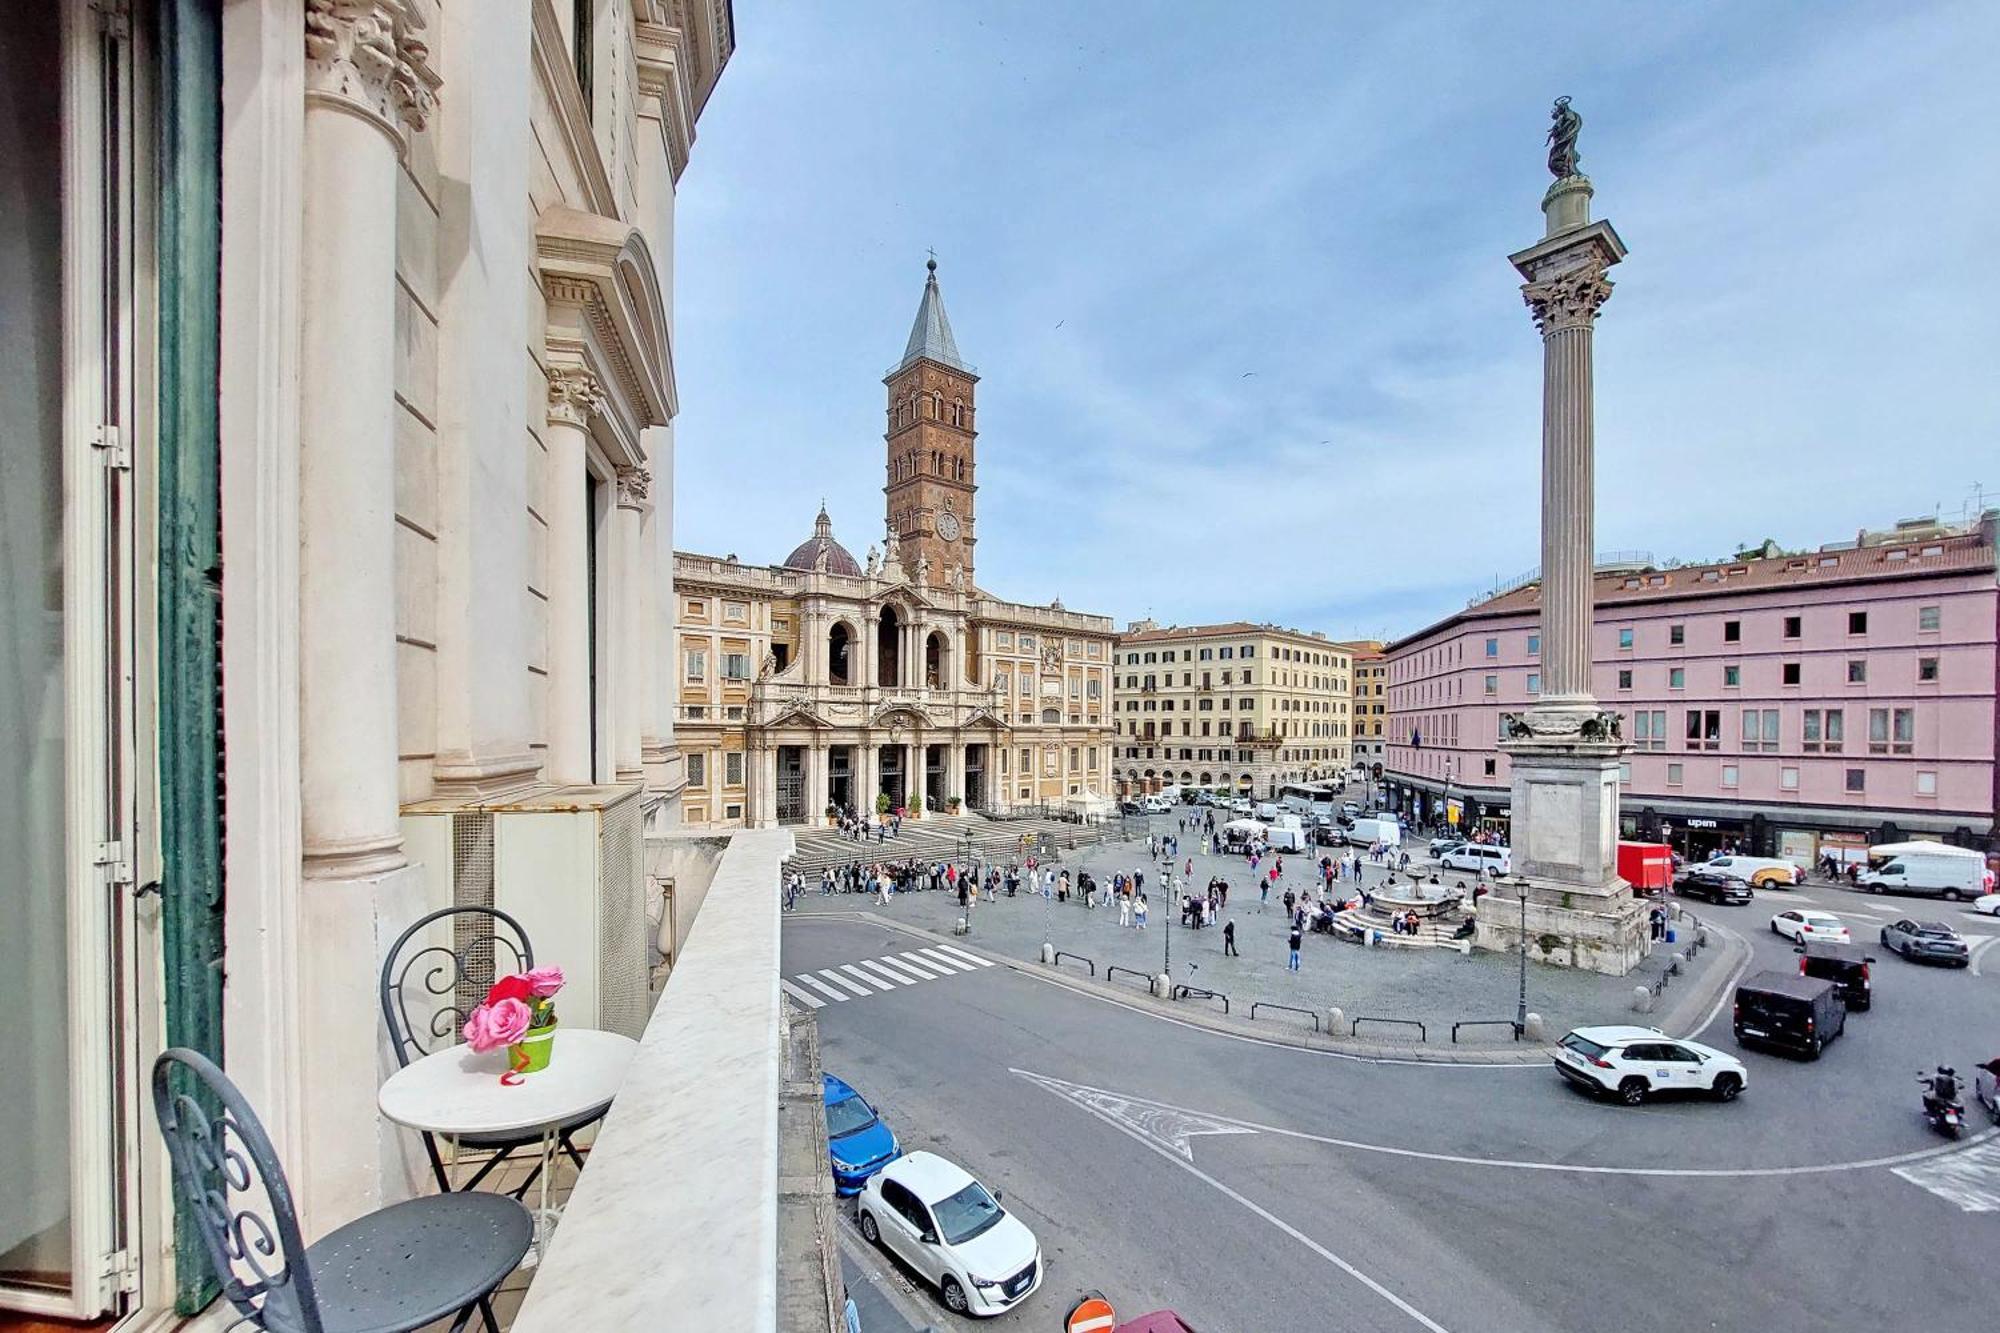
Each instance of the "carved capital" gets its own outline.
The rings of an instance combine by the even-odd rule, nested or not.
[[[616,471],[617,501],[620,507],[632,509],[642,509],[646,507],[651,481],[651,471],[643,467],[618,467]]]
[[[433,108],[441,79],[430,67],[428,46],[418,36],[424,26],[421,16],[408,0],[306,0],[304,20],[307,98],[358,113],[378,124],[400,147],[406,132],[422,131]]]
[[[548,370],[548,420],[551,425],[562,425],[581,428],[587,425],[591,415],[602,410],[605,403],[604,393],[598,379],[590,371],[573,367],[559,367]]]
[[[1593,324],[1599,310],[1611,293],[1614,284],[1605,276],[1606,266],[1600,261],[1593,260],[1543,279],[1522,284],[1522,293],[1538,329],[1544,336],[1571,329],[1588,328]]]

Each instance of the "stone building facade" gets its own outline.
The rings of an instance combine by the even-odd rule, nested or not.
[[[1685,854],[1702,858],[1726,845],[1809,864],[1827,847],[1851,849],[1918,835],[2000,852],[1993,812],[2000,803],[2000,705],[1996,705],[2000,587],[1996,580],[1996,517],[1992,512],[1970,524],[1913,521],[1802,552],[1757,551],[1721,562],[1666,568],[1639,561],[1599,567],[1594,579],[1589,682],[1601,708],[1617,713],[1626,750],[1619,765],[1622,835],[1668,839]],[[1512,759],[1500,742],[1504,720],[1533,706],[1544,690],[1538,583],[1532,581],[1489,597],[1389,646],[1388,786],[1393,803],[1423,824],[1458,806],[1466,823],[1508,832]]]
[[[735,46],[723,0],[163,0],[145,5],[55,0],[10,12],[0,83],[20,93],[0,121],[0,161],[15,204],[0,251],[0,642],[0,734],[20,742],[0,786],[4,846],[23,888],[0,957],[13,983],[17,1101],[0,1096],[0,1310],[166,1327],[203,1280],[176,1265],[172,1200],[146,1095],[147,1062],[168,1042],[220,1059],[272,1134],[309,1239],[429,1181],[420,1146],[377,1114],[385,1052],[376,988],[385,948],[424,911],[495,891],[512,854],[480,834],[491,811],[602,812],[604,839],[545,865],[528,908],[535,945],[591,986],[613,984],[592,947],[559,945],[618,891],[638,928],[612,942],[637,956],[637,1001],[647,999],[641,829],[671,826],[681,781],[666,680],[674,382],[671,243],[676,194],[699,116]],[[579,998],[576,1022],[607,1027],[609,1009]]]
[[[1146,794],[1170,785],[1220,789],[1245,796],[1270,797],[1283,784],[1343,777],[1351,762],[1351,650],[1318,634],[1245,622],[1182,627],[1136,621],[1119,637],[1116,647],[1116,777],[1119,796]]]
[[[1352,692],[1352,756],[1355,764],[1378,769],[1385,759],[1385,728],[1387,721],[1387,659],[1382,641],[1366,640],[1342,644],[1350,653]]]
[[[686,764],[679,816],[691,827],[762,827],[823,822],[829,809],[870,811],[882,804],[914,811],[1102,807],[1110,789],[1113,622],[1108,618],[998,599],[974,584],[975,375],[958,354],[932,263],[904,356],[887,376],[885,543],[859,562],[836,538],[823,508],[809,537],[780,564],[762,565],[679,551],[674,561],[676,733]]]

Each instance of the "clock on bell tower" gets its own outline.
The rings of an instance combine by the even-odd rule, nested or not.
[[[932,257],[917,317],[900,363],[883,379],[888,391],[886,439],[887,464],[885,491],[888,526],[898,537],[905,569],[913,575],[922,560],[931,586],[952,586],[959,577],[969,590],[973,579],[975,464],[974,390],[978,377],[960,357],[943,304]]]

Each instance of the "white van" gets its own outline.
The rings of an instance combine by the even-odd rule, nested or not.
[[[1870,869],[1861,872],[1855,882],[1862,890],[1875,893],[1892,892],[1923,896],[1940,896],[1949,901],[1970,900],[1983,894],[1984,857],[1976,851],[1925,842],[1878,845],[1869,849]]]
[[[1511,873],[1510,848],[1479,844],[1465,844],[1446,851],[1439,859],[1441,869],[1473,872],[1485,876],[1499,877]]]
[[[1149,814],[1171,812],[1174,807],[1172,802],[1164,796],[1159,794],[1153,794],[1142,798],[1140,803],[1142,810]]]
[[[1255,808],[1255,819],[1268,823],[1277,819],[1281,812],[1281,806],[1271,802],[1261,802]]]
[[[1265,840],[1272,849],[1279,851],[1304,852],[1308,848],[1307,836],[1299,827],[1271,827],[1266,833]]]
[[[1359,818],[1346,832],[1346,840],[1350,845],[1369,846],[1379,842],[1390,848],[1399,847],[1402,841],[1401,828],[1395,818]]]

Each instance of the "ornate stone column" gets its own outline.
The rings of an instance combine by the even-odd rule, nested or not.
[[[1515,950],[1523,927],[1547,960],[1615,974],[1627,972],[1644,950],[1644,913],[1616,872],[1620,740],[1617,714],[1600,711],[1592,691],[1594,449],[1592,355],[1593,325],[1613,286],[1605,275],[1627,252],[1609,223],[1589,221],[1590,182],[1576,171],[1575,137],[1581,121],[1564,98],[1555,107],[1550,166],[1557,178],[1544,197],[1545,236],[1536,244],[1511,256],[1544,347],[1540,599],[1542,695],[1524,715],[1503,721],[1501,742],[1511,759],[1511,859],[1518,881],[1510,888],[1527,902],[1512,914],[1503,902],[1478,916],[1481,947]]]
[[[806,752],[806,822],[808,827],[824,827],[824,814],[829,801],[830,771],[829,747],[824,734],[816,732]]]
[[[644,467],[620,467],[616,475],[617,499],[613,514],[613,538],[616,556],[613,584],[617,591],[615,686],[617,701],[614,721],[616,774],[619,782],[643,782],[644,642],[647,630],[646,609],[650,601],[643,544],[643,531],[652,473]]]
[[[395,541],[396,195],[405,132],[423,127],[437,84],[412,11],[399,0],[310,0],[305,11],[306,82],[302,166],[303,199],[300,393],[300,751],[305,873],[346,879],[377,874],[405,865],[399,826]]]
[[[548,746],[545,777],[556,783],[592,783],[589,528],[586,445],[589,416],[603,407],[603,393],[595,377],[581,367],[551,367],[548,378],[546,447],[549,473],[545,490],[547,509],[547,700],[544,723]]]
[[[866,732],[856,745],[854,751],[854,771],[852,779],[854,790],[853,804],[857,813],[863,816],[873,815],[876,796],[880,789],[878,765],[878,745]]]

